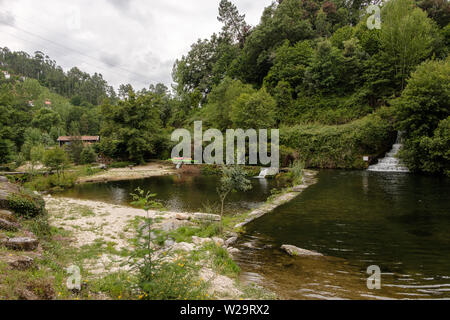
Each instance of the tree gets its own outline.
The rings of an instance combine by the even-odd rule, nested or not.
[[[43,108],[38,111],[33,118],[31,125],[43,131],[51,130],[49,129],[52,127],[58,127],[61,123],[61,119],[58,113],[50,109]]]
[[[448,133],[444,131],[448,129],[448,119],[450,112],[448,101],[450,101],[450,57],[443,61],[429,61],[420,65],[412,75],[402,95],[395,103],[399,128],[405,132],[405,144],[401,156],[410,169],[414,171],[421,171],[433,173],[443,173],[446,169],[448,173],[448,157]]]
[[[309,64],[314,54],[311,41],[302,41],[298,42],[293,46],[290,45],[289,41],[285,41],[276,51],[273,66],[264,80],[264,84],[270,91],[277,86],[280,81],[288,82],[292,89],[298,92],[302,90],[306,68]]]
[[[31,148],[30,153],[31,171],[34,172],[34,169],[37,164],[42,161],[45,153],[45,149],[43,145],[38,145]]]
[[[232,110],[231,119],[235,128],[248,129],[270,129],[276,124],[277,118],[276,102],[264,88],[261,88],[258,92],[251,94],[244,93],[233,103]]]
[[[48,150],[43,154],[43,158],[42,160],[44,165],[52,171],[56,171],[59,180],[61,174],[64,175],[64,171],[68,165],[69,163],[69,159],[67,153],[61,148],[56,147]]]
[[[225,165],[222,169],[222,175],[219,186],[217,188],[217,192],[219,196],[221,203],[221,213],[222,219],[224,214],[224,207],[225,201],[229,194],[233,192],[244,192],[252,189],[251,181],[247,179],[245,172],[243,168],[239,166],[235,166],[227,167]]]
[[[108,102],[102,105],[101,112],[104,120],[101,132],[102,140],[99,147],[101,152],[110,157],[141,163],[145,159],[156,155],[156,148],[158,143],[161,139],[162,128],[159,110],[155,105],[158,99],[157,95],[150,93],[138,93],[130,92],[130,96],[116,105],[112,105]]]
[[[343,71],[342,69],[344,58],[341,50],[331,45],[330,41],[327,40],[319,43],[315,54],[309,66],[305,72],[305,83],[312,94],[319,90],[326,93],[340,92],[340,85],[344,80],[342,76]]]
[[[243,47],[246,39],[250,32],[250,27],[245,21],[245,15],[241,15],[238,10],[236,6],[231,2],[227,0],[221,0],[219,6],[219,13],[218,20],[224,24],[222,31],[222,36],[230,39],[234,42],[239,43],[240,47]]]
[[[383,51],[383,58],[391,64],[394,68],[397,81],[400,89],[404,88],[406,79],[414,68],[416,66],[430,56],[433,48],[433,43],[438,35],[435,25],[425,12],[416,7],[413,0],[394,0],[386,3],[382,10],[381,44]]]
[[[88,145],[89,146],[85,146],[82,151],[80,157],[80,163],[83,164],[91,164],[95,162],[97,158],[97,155],[92,147]]]
[[[227,129],[232,128],[233,124],[231,119],[232,115],[232,104],[244,93],[252,94],[256,92],[250,85],[247,85],[238,80],[233,80],[227,77],[218,86],[214,87],[208,98],[208,102],[202,111],[206,119],[207,124],[224,132]]]

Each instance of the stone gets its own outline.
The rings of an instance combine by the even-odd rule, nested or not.
[[[172,219],[161,223],[157,225],[155,225],[155,228],[167,232],[173,231],[185,226],[189,225],[190,223],[186,221],[182,221],[174,219]]]
[[[167,247],[173,247],[171,246],[175,245],[175,241],[171,239],[169,239],[165,241],[164,246]]]
[[[19,225],[18,225],[15,223],[13,223],[4,219],[1,219],[0,217],[0,230],[11,231],[11,232],[15,232],[19,229]]]
[[[247,222],[244,222],[240,223],[234,226],[236,227],[233,228],[238,229],[239,229],[243,227],[247,224]]]
[[[212,221],[219,222],[222,220],[220,215],[211,214],[199,213],[195,213],[193,216],[195,220],[208,221]]]
[[[36,295],[31,291],[27,289],[18,289],[17,292],[19,296],[19,299],[22,300],[30,301],[33,300],[39,300],[39,297]]]
[[[227,250],[229,254],[233,255],[234,254],[240,253],[240,250],[236,248],[231,247],[230,246]]]
[[[4,176],[0,176],[0,183],[2,183],[6,182],[6,183],[10,181]]]
[[[280,248],[285,251],[290,255],[293,256],[312,256],[323,257],[323,255],[317,252],[303,249],[290,245],[284,245]]]
[[[235,243],[238,239],[236,236],[234,237],[232,237],[226,240],[225,242],[225,246],[228,247]]]
[[[22,251],[32,251],[36,250],[39,244],[39,241],[35,239],[23,237],[19,237],[17,238],[11,238],[4,240],[2,240],[1,244],[2,244],[9,249],[13,250]]]
[[[309,187],[305,185],[299,185],[292,188],[293,192],[302,192]]]
[[[180,213],[176,214],[176,219],[181,221],[185,221],[190,219],[189,215]]]
[[[212,239],[208,238],[202,238],[195,236],[192,237],[192,242],[196,245],[202,246],[208,243],[212,242]]]
[[[2,219],[6,220],[10,222],[16,223],[17,221],[17,220],[13,213],[9,211],[5,210],[0,210],[0,219]]]
[[[23,256],[6,256],[1,260],[5,260],[8,264],[9,266],[15,270],[23,271],[34,268],[35,266],[34,259],[29,257]]]
[[[195,249],[194,245],[189,243],[183,242],[179,243],[177,243],[172,246],[172,250],[177,251],[183,251],[190,252],[194,250]]]

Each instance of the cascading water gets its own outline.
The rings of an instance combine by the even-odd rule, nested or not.
[[[261,179],[265,179],[269,172],[269,168],[264,168],[266,169],[262,169],[259,175],[260,176],[255,177]]]
[[[260,179],[264,179],[268,176],[275,176],[279,173],[279,169],[274,167],[269,167],[271,168],[262,168],[260,173],[259,176],[255,177],[256,178]]]
[[[378,164],[370,166],[368,169],[369,171],[382,172],[402,172],[406,173],[410,171],[408,168],[401,164],[400,160],[397,157],[398,153],[403,146],[402,141],[402,135],[400,131],[398,134],[396,143],[393,146],[392,150],[386,154],[385,158],[378,160]]]

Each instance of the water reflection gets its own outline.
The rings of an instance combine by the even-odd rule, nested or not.
[[[215,204],[218,200],[218,196],[216,190],[220,178],[216,176],[206,176],[187,174],[181,174],[177,175],[160,177],[153,177],[148,179],[102,183],[87,184],[79,185],[72,189],[60,194],[60,196],[108,202],[116,204],[127,205],[132,201],[130,194],[135,192],[138,187],[144,190],[148,190],[157,194],[157,199],[163,202],[164,206],[170,210],[177,211],[197,212],[203,210],[206,204]],[[276,180],[252,179],[253,190],[243,193],[232,193],[227,200],[226,207],[226,212],[232,213],[253,208],[265,201],[270,194],[271,189],[278,187]]]
[[[381,299],[390,298],[450,298],[449,282],[450,270],[450,201],[444,196],[450,194],[450,183],[448,179],[418,176],[407,174],[392,174],[339,171],[323,171],[319,177],[319,183],[306,190],[298,198],[250,224],[246,229],[254,247],[260,248],[270,244],[273,249],[257,250],[241,245],[249,239],[242,239],[239,245],[242,252],[238,259],[242,268],[246,273],[256,272],[277,292],[286,298],[298,299],[359,298]],[[288,257],[278,249],[283,244],[289,244],[326,254],[326,259],[297,259]],[[366,286],[367,275],[366,270],[369,265],[379,265],[382,271],[382,290],[375,292],[368,290]]]

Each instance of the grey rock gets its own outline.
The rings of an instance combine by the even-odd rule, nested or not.
[[[39,244],[39,241],[35,239],[23,237],[20,237],[16,238],[10,238],[2,241],[1,244],[2,244],[9,249],[13,250],[22,251],[32,251],[36,250]]]
[[[167,247],[173,247],[171,246],[175,245],[175,241],[171,239],[167,239],[169,240],[166,240],[164,244],[166,248]]]
[[[236,236],[234,237],[232,237],[226,240],[225,242],[225,246],[228,247],[235,243],[238,239]]]
[[[19,225],[15,223],[13,223],[7,220],[0,218],[0,230],[11,231],[11,232],[15,232],[19,229]]]
[[[29,257],[23,256],[9,256],[5,258],[5,259],[9,266],[15,270],[23,271],[34,268],[35,266],[34,259]]]
[[[2,219],[6,220],[10,222],[16,223],[17,221],[17,220],[13,213],[9,211],[5,210],[0,210],[0,219]]]
[[[213,241],[212,239],[208,238],[203,238],[195,236],[192,237],[192,242],[196,245],[202,246]]]
[[[280,248],[285,251],[290,255],[293,256],[312,256],[323,257],[323,255],[317,252],[299,248],[291,245],[284,245]]]
[[[190,224],[189,222],[185,221],[178,220],[174,219],[175,220],[170,220],[163,222],[160,224],[154,227],[163,231],[168,232],[176,230],[184,226],[186,226]]]
[[[200,213],[196,213],[193,215],[194,219],[204,221],[214,221],[219,222],[222,220],[220,215],[210,214]]]
[[[6,182],[10,182],[9,181],[5,176],[0,176],[0,183]]]
[[[190,252],[194,250],[195,248],[193,244],[183,242],[181,243],[177,243],[172,246],[172,250],[177,251],[183,251]]]
[[[181,213],[177,213],[179,214],[176,214],[176,219],[182,221],[188,220],[190,219],[189,215]]]
[[[231,247],[230,246],[227,250],[229,254],[233,255],[234,254],[240,253],[240,250],[236,248]]]

